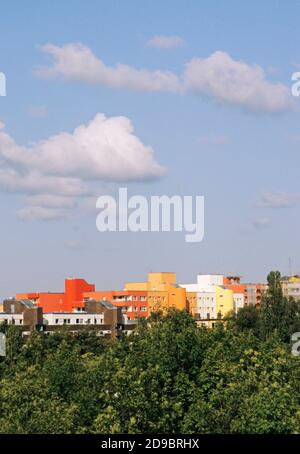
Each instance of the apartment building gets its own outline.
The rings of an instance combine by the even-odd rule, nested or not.
[[[165,311],[172,308],[175,308],[179,310],[187,310],[186,294],[185,289],[180,286],[176,283],[176,273],[170,272],[151,272],[147,274],[149,279],[145,282],[129,282],[125,284],[125,290],[146,292],[148,303],[148,313],[159,311]]]
[[[0,315],[0,323],[11,324],[21,328],[22,332],[28,334],[31,330],[36,329],[41,333],[48,334],[54,333],[63,327],[68,331],[74,333],[81,331],[83,329],[93,330],[102,336],[116,337],[122,331],[127,332],[131,331],[136,325],[128,322],[126,317],[123,317],[121,309],[106,301],[100,301],[90,300],[85,303],[84,308],[77,312],[49,312],[43,313],[43,309],[35,305],[32,301],[24,300],[9,299],[3,302],[4,311]]]
[[[186,296],[190,312],[196,320],[216,320],[224,317],[228,313],[234,310],[233,291],[224,287],[223,283],[224,279],[224,276],[220,274],[198,274],[196,283],[190,284],[184,284],[180,285],[186,290]]]
[[[10,324],[18,326],[27,327],[31,327],[41,325],[43,322],[43,313],[42,308],[38,307],[31,301],[26,299],[22,300],[13,299],[3,300],[3,309],[0,313],[0,323]]]
[[[84,292],[83,297],[84,303],[92,299],[105,301],[109,301],[115,306],[121,308],[123,314],[128,316],[128,320],[138,320],[144,318],[148,316],[148,298],[147,291],[129,290],[117,290],[113,291],[104,291]]]
[[[44,313],[57,312],[69,312],[83,310],[84,306],[83,295],[84,292],[91,292],[95,290],[95,286],[80,278],[67,278],[65,281],[65,287],[64,292],[40,292],[18,293],[16,295],[16,300],[29,300],[35,303],[36,306],[42,308]]]
[[[196,282],[191,284],[178,285],[175,272],[150,272],[146,281],[142,282],[126,282],[123,290],[96,290],[94,285],[83,279],[71,278],[65,279],[64,292],[40,292],[18,293],[15,299],[30,302],[43,310],[43,314],[53,314],[49,317],[52,321],[58,319],[60,323],[73,325],[73,321],[78,319],[75,314],[66,318],[64,314],[73,314],[84,313],[86,304],[91,301],[105,301],[120,309],[122,316],[127,318],[128,322],[135,322],[148,316],[153,312],[160,310],[164,312],[171,308],[189,311],[197,320],[215,320],[223,317],[232,311],[236,312],[241,308],[250,304],[260,306],[266,284],[241,283],[241,276],[225,276],[221,274],[198,274]],[[283,287],[285,295],[300,297],[300,279],[298,275],[283,279]],[[93,322],[88,316],[82,319],[81,324],[100,324],[99,320]],[[59,318],[57,314],[62,314]]]
[[[234,297],[235,307],[235,311],[244,306],[251,305],[260,306],[262,301],[262,297],[264,292],[266,288],[266,284],[258,283],[241,283],[241,276],[225,276],[224,279],[224,287],[233,291]]]
[[[295,275],[291,276],[286,276],[282,277],[282,288],[284,296],[289,297],[293,297],[295,300],[300,301],[300,275]]]

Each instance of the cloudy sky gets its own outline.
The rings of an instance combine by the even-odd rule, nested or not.
[[[197,272],[239,273],[247,281],[264,280],[268,271],[275,268],[287,274],[291,263],[293,272],[300,271],[299,238],[300,99],[291,96],[291,74],[300,69],[299,26],[300,2],[291,0],[288,5],[276,0],[255,1],[244,4],[237,0],[217,1],[166,0],[159,2],[144,0],[119,1],[103,0],[47,2],[2,1],[0,20],[0,72],[6,73],[7,97],[0,97],[0,145],[1,257],[0,298],[31,290],[61,290],[65,276],[84,277],[102,289],[121,288],[126,280],[143,280],[147,272],[156,270],[177,271],[179,282],[194,282]],[[205,235],[202,243],[185,243],[183,233],[99,233],[96,229],[96,197],[106,194],[115,195],[120,186],[126,186],[130,195],[205,195]]]

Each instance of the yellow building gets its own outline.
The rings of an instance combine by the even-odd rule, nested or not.
[[[293,276],[292,275],[289,279],[289,282],[292,283],[300,283],[300,276],[296,275]]]
[[[300,301],[300,276],[298,275],[292,275],[294,276],[289,276],[283,277],[281,283],[284,296],[289,297],[293,297],[295,300]]]
[[[175,308],[179,310],[184,310],[187,308],[186,293],[185,289],[180,287],[176,283],[176,273],[168,272],[154,272],[148,274],[148,282],[130,282],[125,284],[125,290],[139,291],[147,291],[148,308],[149,313],[161,310],[165,311],[171,308]]]
[[[229,312],[234,311],[234,306],[233,291],[229,289],[224,289],[226,288],[216,286],[216,308],[217,316],[221,316],[221,318],[222,318],[229,313]]]

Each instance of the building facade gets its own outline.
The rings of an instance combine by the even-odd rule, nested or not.
[[[284,296],[289,297],[293,297],[295,300],[300,301],[300,276],[298,275],[294,275],[292,276],[284,276],[282,279],[281,283]]]
[[[85,303],[84,308],[77,312],[49,312],[43,313],[43,309],[35,305],[32,301],[24,300],[9,299],[4,301],[4,311],[0,313],[0,323],[17,326],[21,328],[24,333],[28,333],[35,329],[40,333],[47,334],[55,333],[63,327],[69,332],[74,333],[82,331],[83,329],[96,331],[99,335],[103,336],[116,337],[122,332],[130,332],[136,325],[128,323],[126,317],[123,316],[121,309],[106,301],[100,301],[90,300]]]
[[[84,292],[83,295],[84,302],[88,301],[91,299],[106,301],[110,301],[114,306],[121,308],[123,314],[128,316],[128,320],[138,320],[144,318],[148,316],[148,298],[147,291],[129,290],[118,290],[113,291],[104,291]]]
[[[233,291],[224,287],[223,283],[224,279],[224,276],[219,274],[198,274],[196,283],[192,284],[182,284],[182,286],[186,291],[186,296],[191,314],[197,320],[215,320],[220,319],[234,310]]]
[[[170,272],[152,272],[148,274],[148,278],[147,282],[129,282],[125,284],[125,289],[129,291],[137,291],[146,292],[148,304],[148,314],[158,311],[162,311],[164,312],[172,308],[180,310],[187,310],[186,294],[185,289],[179,286],[176,282],[176,273]]]
[[[57,312],[69,312],[83,310],[84,306],[83,295],[84,292],[91,292],[95,290],[95,286],[87,282],[83,279],[67,278],[69,279],[65,279],[65,288],[64,292],[40,292],[20,293],[16,294],[16,299],[23,300],[27,299],[35,303],[36,306],[42,308],[44,313]]]
[[[266,289],[266,284],[258,283],[241,283],[241,279],[240,276],[228,276],[224,278],[224,287],[233,291],[235,304],[235,311],[242,307],[249,305],[253,305],[258,307],[261,305],[263,294]]]

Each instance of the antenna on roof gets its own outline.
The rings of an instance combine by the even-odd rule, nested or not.
[[[292,276],[292,260],[290,256],[288,260],[289,264],[289,276]]]

